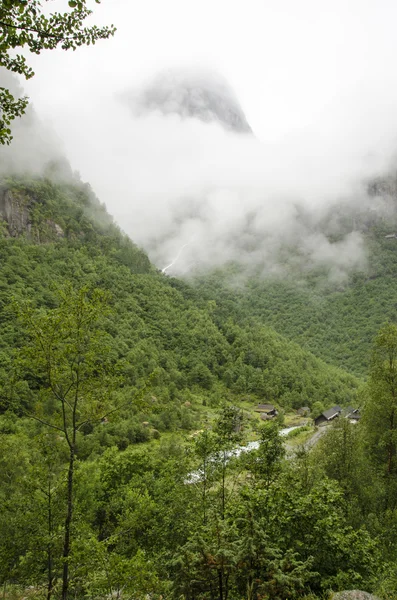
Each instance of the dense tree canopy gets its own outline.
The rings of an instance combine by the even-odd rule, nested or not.
[[[383,328],[375,343],[369,382],[360,393],[360,380],[336,367],[332,367],[271,329],[258,312],[249,318],[239,299],[219,288],[211,297],[211,278],[203,294],[187,283],[165,276],[151,265],[146,254],[122,234],[88,187],[71,176],[61,182],[54,165],[43,178],[1,178],[0,189],[14,216],[27,215],[27,219],[0,221],[0,497],[0,582],[4,598],[88,598],[204,600],[311,600],[328,598],[328,591],[357,588],[377,592],[382,600],[396,597],[396,584],[395,435],[394,431],[396,331],[394,325]],[[341,417],[313,447],[293,445],[294,439],[279,436],[279,421],[302,405],[321,410],[335,403],[361,405],[365,417],[356,425]],[[281,413],[272,423],[263,423],[255,409],[261,402],[273,402]],[[237,446],[255,439],[256,447],[249,452],[235,452]]]
[[[320,401],[327,405],[353,401],[359,383],[354,377],[327,365],[296,345],[287,341],[264,324],[258,323],[253,327],[244,325],[227,315],[218,320],[216,309],[189,286],[158,273],[150,264],[147,256],[119,231],[87,186],[80,183],[60,184],[49,179],[37,178],[29,181],[13,179],[2,180],[17,205],[27,206],[30,214],[30,230],[16,238],[4,236],[0,241],[1,270],[0,275],[0,303],[6,308],[1,327],[0,347],[6,352],[0,359],[0,379],[7,376],[9,361],[8,350],[21,342],[21,330],[7,306],[12,297],[22,302],[27,296],[38,306],[50,308],[57,302],[52,285],[64,286],[66,280],[73,280],[78,287],[88,284],[111,292],[115,317],[107,320],[105,327],[111,336],[112,353],[126,363],[123,392],[127,395],[141,388],[152,373],[153,394],[157,399],[156,409],[160,413],[173,403],[179,407],[173,414],[173,420],[186,402],[218,406],[226,399],[244,399],[252,406],[261,399],[276,403],[286,409]],[[156,429],[166,426],[154,418],[153,425]]]
[[[304,274],[297,272],[285,277],[263,277],[261,273],[248,275],[236,266],[220,269],[197,280],[197,285],[201,293],[217,301],[217,313],[232,315],[240,321],[251,323],[256,320],[267,325],[327,362],[360,377],[365,377],[370,367],[372,344],[378,330],[387,319],[393,322],[397,319],[395,296],[395,275],[397,267],[397,240],[385,238],[386,234],[395,229],[397,213],[387,222],[381,221],[363,233],[367,256],[367,265],[362,272],[352,273],[349,279],[337,285],[329,281],[327,269],[314,269]],[[230,284],[237,275],[245,280],[245,285],[237,289]]]

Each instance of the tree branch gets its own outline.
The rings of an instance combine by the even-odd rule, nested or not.
[[[28,417],[33,419],[41,423],[42,424],[59,431],[63,433],[65,433],[64,429],[61,428],[57,426],[47,422],[43,420],[38,417],[28,413],[26,413]]]
[[[45,31],[27,27],[26,26],[16,25],[13,24],[0,21],[0,26],[9,27],[15,29],[32,32],[36,33],[44,37],[48,37],[60,40],[72,40],[76,38],[71,37],[71,38],[59,36],[50,33]]]

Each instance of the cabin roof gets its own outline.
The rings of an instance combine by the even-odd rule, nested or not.
[[[342,410],[340,406],[335,406],[323,412],[322,415],[328,420],[329,420],[340,414],[342,411]]]

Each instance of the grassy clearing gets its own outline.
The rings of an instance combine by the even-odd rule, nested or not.
[[[284,416],[284,427],[302,426],[307,424],[310,419],[310,417],[303,417],[294,412],[289,412],[291,413],[286,413]]]
[[[286,440],[287,446],[290,448],[295,448],[301,445],[306,444],[315,433],[316,431],[314,427],[310,425],[305,426],[300,428],[301,429],[294,430],[287,435]]]

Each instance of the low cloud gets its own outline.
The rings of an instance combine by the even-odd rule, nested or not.
[[[51,125],[38,116],[32,105],[29,105],[25,114],[22,118],[15,119],[11,124],[13,139],[10,146],[0,146],[0,175],[9,174],[15,174],[19,175],[43,172],[50,162],[61,160],[65,163],[65,150],[60,139]],[[24,95],[24,91],[17,78],[0,66],[0,86],[9,89],[16,99]]]
[[[101,121],[80,123],[86,139],[77,139],[86,154],[75,159],[75,163],[84,165],[83,173],[122,228],[134,241],[145,249],[156,266],[173,275],[185,275],[235,262],[241,263],[248,272],[260,269],[263,275],[276,274],[281,275],[292,268],[303,271],[320,267],[328,269],[332,279],[345,280],[349,271],[365,267],[365,255],[362,237],[353,225],[338,241],[330,241],[324,233],[323,221],[328,222],[333,210],[344,205],[364,206],[369,200],[363,180],[364,175],[370,177],[386,165],[382,156],[369,160],[356,148],[345,144],[335,147],[334,140],[328,140],[318,135],[296,137],[281,143],[266,144],[249,135],[240,135],[226,130],[218,123],[205,123],[196,118],[183,118],[177,114],[162,114],[158,111],[134,117],[127,106],[109,98],[108,103],[95,108],[102,114]]]
[[[382,145],[374,143],[385,130],[382,126],[374,133],[366,129],[346,137],[342,129],[334,132],[327,128],[296,133],[277,142],[268,143],[248,134],[238,134],[227,130],[218,122],[206,122],[170,111],[149,110],[134,114],[125,99],[126,91],[94,98],[82,93],[78,103],[70,100],[66,117],[51,115],[73,165],[91,185],[125,232],[139,245],[145,249],[156,266],[171,275],[187,275],[234,262],[241,264],[247,273],[259,270],[265,276],[282,276],[294,269],[300,272],[321,268],[327,270],[331,281],[344,282],[351,271],[364,268],[366,259],[361,229],[351,218],[351,225],[341,227],[340,216],[358,206],[361,211],[374,205],[374,199],[368,196],[365,181],[389,167],[395,141],[395,135],[384,136]],[[15,140],[11,148],[1,151],[3,167],[10,163],[19,168],[39,171],[46,162],[64,153],[57,137],[31,114],[14,127]]]

